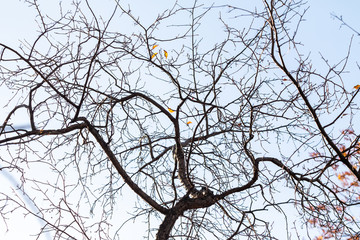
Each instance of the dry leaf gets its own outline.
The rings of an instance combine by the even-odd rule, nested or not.
[[[151,48],[154,49],[159,46],[157,45],[155,45]]]
[[[170,108],[168,108],[168,110],[171,114],[172,113],[174,112],[175,111]]]
[[[165,49],[164,51],[164,54],[165,58],[168,58],[168,53]]]
[[[159,53],[155,53],[151,56],[151,60],[152,59]]]

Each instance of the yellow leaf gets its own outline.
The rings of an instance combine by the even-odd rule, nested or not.
[[[155,53],[151,56],[151,60],[152,59],[159,53]]]
[[[171,114],[172,113],[174,112],[175,111],[170,108],[168,108],[168,110]]]
[[[360,84],[357,85],[353,87],[356,89],[359,89],[360,88]]]
[[[164,51],[164,54],[165,58],[168,58],[168,53],[165,49]]]
[[[188,125],[192,123],[193,122],[189,121],[186,123]]]
[[[157,45],[155,45],[151,48],[154,49],[159,46]]]

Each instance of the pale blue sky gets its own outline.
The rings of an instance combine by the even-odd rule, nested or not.
[[[324,67],[323,63],[320,61],[319,52],[331,61],[338,61],[345,56],[351,37],[354,33],[345,26],[340,28],[341,23],[330,16],[332,12],[343,17],[347,22],[360,32],[360,2],[356,0],[341,1],[337,0],[309,0],[310,8],[305,16],[305,21],[302,25],[299,32],[299,37],[304,45],[303,50],[311,52],[311,57],[317,65],[317,69]],[[36,25],[34,21],[34,10],[28,8],[27,4],[17,0],[0,0],[0,42],[7,44],[15,48],[19,47],[20,41],[25,39],[30,42],[34,40],[36,36]],[[10,232],[3,233],[4,228],[1,227],[2,222],[0,220],[0,240],[29,239],[27,234],[39,226],[39,222],[35,223],[33,219],[27,218],[25,222],[22,216],[14,215],[14,220],[9,221]],[[140,15],[145,14],[144,20],[153,19],[157,12],[171,5],[169,0],[145,1],[136,0],[130,1],[134,12]],[[11,177],[0,172],[0,190],[6,189],[11,193],[10,187],[14,187],[14,181],[10,181]],[[360,54],[360,37],[356,35],[353,39],[353,47],[351,59],[357,59]],[[360,83],[360,79],[359,75],[349,73],[347,79],[343,79],[349,83],[349,88]],[[136,225],[129,228],[129,236],[137,240],[136,233],[142,234],[136,230]],[[47,10],[51,11],[57,1],[47,1],[48,6]],[[102,0],[101,5],[97,5],[98,8],[105,7],[107,3],[114,3],[110,0]],[[356,69],[356,64],[349,65],[349,70]],[[3,121],[5,109],[0,115],[0,121]],[[3,101],[1,107],[2,109],[7,102]],[[11,95],[2,95],[7,99]],[[107,8],[102,8],[102,11],[106,12]],[[251,0],[247,0],[248,4],[251,4]]]

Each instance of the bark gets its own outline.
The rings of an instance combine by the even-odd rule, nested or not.
[[[159,228],[157,235],[156,240],[165,240],[169,239],[169,237],[175,223],[180,216],[182,216],[185,211],[191,209],[205,208],[209,207],[218,201],[218,196],[212,194],[211,191],[206,191],[206,195],[200,196],[196,198],[191,198],[187,195],[182,198],[173,208],[169,210]]]

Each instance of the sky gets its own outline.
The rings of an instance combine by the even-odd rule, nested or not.
[[[349,45],[353,32],[333,17],[332,14],[343,16],[343,19],[359,31],[360,14],[358,12],[360,8],[360,2],[357,0],[340,1],[336,0],[309,0],[310,5],[304,21],[299,31],[299,37],[304,46],[304,51],[308,51],[318,69],[325,66],[321,59],[320,52],[330,61],[337,61],[344,57]],[[30,42],[35,39],[37,29],[34,20],[34,16],[35,12],[29,8],[27,4],[22,1],[14,0],[0,0],[0,42],[4,43],[16,48],[20,45],[20,41],[26,40]],[[41,222],[30,216],[25,218],[21,215],[13,214],[14,218],[9,221],[9,231],[6,233],[0,219],[0,240],[30,239],[29,234],[33,233],[34,228],[41,226]],[[157,11],[164,9],[169,5],[170,0],[142,1],[138,0],[130,1],[133,11],[146,20],[150,20],[156,16],[156,12],[148,11],[156,6]],[[16,190],[18,183],[17,176],[13,176],[5,171],[0,172],[0,190],[10,194],[17,193],[20,199],[31,208],[37,208],[30,204],[26,196]],[[353,59],[359,58],[357,53],[360,53],[360,36],[354,36],[352,43],[353,49],[353,53],[350,57]],[[360,83],[359,76],[349,73],[344,80],[349,82],[349,86],[353,86]],[[133,239],[140,239],[140,235],[136,237],[136,224],[129,224],[128,233]],[[105,7],[107,3],[114,2],[110,0],[104,0],[97,8],[107,14],[109,13]],[[0,107],[0,121],[2,121],[6,113],[5,106],[5,100]],[[55,1],[47,1],[49,14],[53,11]],[[0,92],[5,99],[11,97],[11,93],[7,92],[6,93]],[[131,204],[124,202],[127,207],[121,210],[125,213],[127,209],[131,209]],[[134,200],[134,196],[127,190],[130,197],[128,200]],[[50,239],[50,236],[46,236],[40,240],[45,240]],[[209,35],[214,34],[209,26]],[[349,69],[357,67],[353,64]],[[17,124],[23,124],[20,119]],[[251,0],[246,1],[251,5]]]

